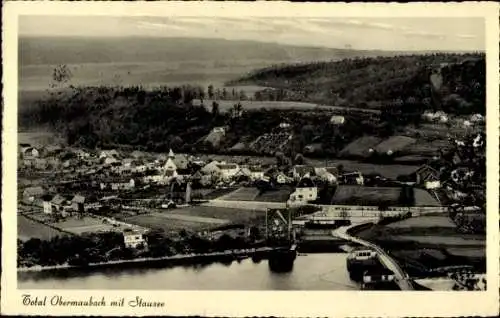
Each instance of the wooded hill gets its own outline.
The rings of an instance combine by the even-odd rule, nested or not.
[[[220,113],[217,107],[194,106],[192,101],[206,96],[204,88],[195,86],[165,87],[149,90],[142,87],[71,87],[60,90],[52,90],[48,97],[38,101],[36,107],[27,107],[19,112],[19,123],[21,127],[49,124],[65,136],[69,144],[93,148],[126,145],[139,149],[155,151],[195,151],[224,152],[239,143],[248,144],[267,133],[272,134],[256,144],[258,149],[252,150],[254,154],[271,154],[275,151],[285,151],[292,155],[301,151],[310,143],[321,145],[323,155],[335,155],[350,142],[365,135],[385,138],[394,134],[398,127],[403,127],[411,123],[418,125],[423,111],[427,109],[441,109],[453,114],[485,113],[485,57],[480,54],[434,54],[421,56],[402,56],[391,58],[348,59],[340,62],[316,63],[303,65],[277,66],[258,71],[241,80],[278,88],[296,93],[309,92],[301,100],[322,99],[344,101],[346,106],[369,107],[382,109],[380,117],[347,111],[343,112],[346,122],[342,125],[330,125],[331,112],[319,110],[297,111],[274,109],[245,109],[245,101],[240,102],[243,112],[237,116],[232,113]],[[294,136],[284,149],[267,149],[282,137],[275,130],[283,121],[292,124],[286,133]],[[215,147],[200,141],[216,127],[227,127],[224,138]]]
[[[276,65],[255,71],[237,80],[227,83],[231,85],[258,85],[275,89],[275,94],[269,98],[269,89],[256,94],[256,98],[279,100],[289,100],[322,103],[327,105],[381,109],[390,106],[408,104],[411,108],[442,110],[453,113],[469,114],[474,113],[485,113],[485,54],[481,53],[453,54],[438,53],[423,55],[404,55],[389,57],[350,58],[339,61],[281,65]],[[435,81],[430,81],[433,73],[438,74]]]

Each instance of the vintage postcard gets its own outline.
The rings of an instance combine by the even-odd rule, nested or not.
[[[3,6],[2,257],[1,314],[51,315],[339,316],[362,317],[411,316],[493,316],[498,314],[499,264],[499,19],[497,3],[348,4],[265,2],[5,2]]]

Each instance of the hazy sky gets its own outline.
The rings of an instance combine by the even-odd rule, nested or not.
[[[485,50],[485,34],[484,19],[478,18],[364,18],[291,18],[243,17],[239,18],[213,17],[123,17],[27,16],[21,16],[19,20],[19,34],[34,36],[143,36],[220,38],[232,40],[253,40],[305,46],[321,46],[339,48],[397,50]]]

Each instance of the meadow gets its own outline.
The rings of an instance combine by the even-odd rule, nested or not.
[[[68,235],[65,233],[57,230],[48,226],[32,220],[22,215],[17,216],[18,239],[25,241],[32,238],[37,238],[43,240],[49,240],[54,237],[59,236]]]

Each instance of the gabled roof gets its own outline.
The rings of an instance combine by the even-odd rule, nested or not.
[[[85,197],[84,197],[80,195],[75,195],[71,201],[74,203],[84,203],[85,201]]]
[[[238,167],[238,165],[233,163],[227,163],[225,164],[218,164],[217,167],[222,170],[226,170],[239,168]]]
[[[63,204],[66,200],[67,199],[62,196],[58,194],[52,198],[51,202],[54,204],[59,205]]]
[[[240,168],[236,174],[239,175],[249,176],[251,173],[251,172],[249,168],[243,167],[244,168]]]
[[[413,173],[420,174],[423,176],[424,180],[425,179],[429,178],[430,176],[439,177],[440,173],[435,169],[431,167],[428,165],[424,165],[420,167]]]
[[[36,196],[40,196],[44,194],[45,192],[45,191],[42,187],[38,186],[39,187],[30,187],[25,189],[23,193],[23,195]]]
[[[195,172],[192,176],[192,178],[201,178],[203,175],[203,173],[199,170]]]

